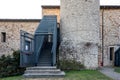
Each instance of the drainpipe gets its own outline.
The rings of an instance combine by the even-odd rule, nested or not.
[[[103,6],[102,13],[102,59],[101,66],[104,66],[104,12],[105,6]]]

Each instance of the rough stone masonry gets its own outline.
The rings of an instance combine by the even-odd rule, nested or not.
[[[60,26],[61,32],[61,38],[60,53],[60,59],[74,60],[83,64],[88,69],[96,69],[98,66],[98,54],[99,38],[99,8],[99,0],[61,0],[61,28]]]

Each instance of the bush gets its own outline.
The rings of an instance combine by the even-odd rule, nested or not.
[[[2,55],[0,58],[0,77],[4,77],[11,76],[20,75],[24,73],[25,68],[21,68],[19,67],[20,57],[20,51],[14,51],[12,56],[8,55],[9,56]]]
[[[76,62],[75,60],[60,60],[59,63],[59,68],[63,70],[79,70],[84,69],[84,64],[83,66],[80,62]]]

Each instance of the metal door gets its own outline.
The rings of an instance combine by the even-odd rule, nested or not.
[[[20,66],[23,67],[34,66],[35,65],[35,61],[34,50],[34,36],[31,34],[21,30],[20,33]]]
[[[115,53],[115,66],[120,66],[120,47]]]

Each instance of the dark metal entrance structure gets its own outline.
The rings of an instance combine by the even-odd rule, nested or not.
[[[56,65],[56,56],[57,40],[57,17],[55,16],[44,16],[35,32],[35,33],[36,34],[32,35],[24,31],[22,31],[20,32],[21,36],[20,43],[21,43],[20,52],[21,50],[20,55],[20,65],[21,67],[34,66],[40,64],[41,66],[45,66],[43,65],[47,62],[44,63],[43,64],[38,62],[43,61],[43,62],[45,61],[49,62],[47,61],[50,61],[50,65],[52,66]],[[49,59],[48,57],[49,55]]]
[[[115,60],[114,63],[115,61],[115,66],[120,66],[120,47],[115,53]]]

